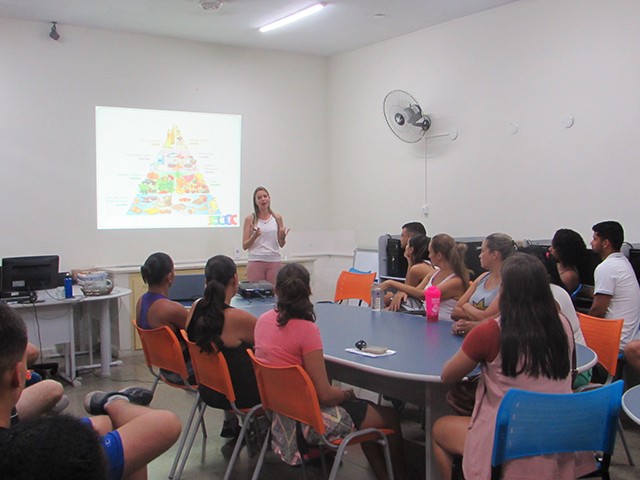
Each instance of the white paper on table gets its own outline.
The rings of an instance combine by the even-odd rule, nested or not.
[[[356,354],[368,357],[379,357],[391,355],[398,353],[394,350],[388,349],[385,353],[379,354],[371,353],[356,349],[357,348],[346,348],[345,351]]]

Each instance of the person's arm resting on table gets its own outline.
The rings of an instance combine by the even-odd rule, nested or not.
[[[468,334],[465,338],[461,347],[453,357],[449,359],[443,368],[441,375],[442,382],[447,385],[452,385],[460,381],[467,375],[476,368],[481,361],[492,361],[497,357],[500,347],[500,340],[499,327],[496,321],[488,320],[472,330]]]

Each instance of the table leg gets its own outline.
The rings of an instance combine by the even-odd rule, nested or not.
[[[99,301],[100,315],[100,345],[101,367],[101,376],[106,377],[110,376],[111,356],[111,325],[109,315],[109,301]]]
[[[85,350],[88,351],[89,359],[89,364],[92,365],[94,364],[93,351],[93,318],[91,314],[92,310],[89,302],[84,302],[82,306],[82,312],[81,327],[84,333],[86,328],[86,335],[83,335],[83,343],[86,342],[86,346]]]
[[[425,476],[426,480],[430,480],[439,478],[439,473],[436,465],[433,459],[430,436],[433,424],[437,419],[443,416],[453,414],[445,400],[448,387],[440,383],[426,383],[425,387]]]
[[[69,338],[70,338],[68,354],[69,358],[69,370],[66,371],[66,373],[69,378],[69,380],[73,383],[76,378],[77,374],[76,370],[75,347],[75,335],[74,331],[73,310],[73,305],[68,303],[67,308],[67,313],[69,320],[68,324],[69,328]]]

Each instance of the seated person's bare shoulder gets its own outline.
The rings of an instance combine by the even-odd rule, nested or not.
[[[159,299],[150,307],[148,314],[148,322],[152,327],[169,326],[178,329],[185,328],[185,324],[189,312],[182,304],[168,299]]]
[[[418,263],[412,266],[407,274],[406,281],[407,285],[415,286],[419,285],[422,280],[428,275],[434,272],[435,270],[433,266],[427,263],[421,262],[423,263]]]
[[[221,337],[225,345],[229,347],[236,347],[242,342],[254,344],[254,331],[257,320],[255,316],[243,310],[234,308],[225,310],[225,321],[223,331]]]

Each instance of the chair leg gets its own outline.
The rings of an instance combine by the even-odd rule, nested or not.
[[[241,431],[234,447],[234,449],[225,473],[223,480],[228,480],[230,476],[242,446],[243,439],[249,446],[248,435],[247,431],[251,428],[251,424],[256,430],[256,435],[259,435],[259,430],[258,425],[254,418],[254,413],[260,409],[261,409],[261,405],[257,405],[252,408],[243,419]]]
[[[271,429],[269,428],[266,435],[260,454],[253,473],[252,480],[257,480],[259,476],[264,460],[269,443],[271,434]]]
[[[152,398],[154,394],[160,380],[160,378],[159,373],[157,376],[156,374],[151,367],[148,367],[155,379],[153,384],[150,390],[151,390],[152,396]]]
[[[200,425],[203,437],[203,441],[205,441],[208,437],[208,435],[204,418],[205,417],[201,414]],[[201,410],[202,414],[204,414],[204,409],[205,411],[207,407],[204,402],[199,402],[199,404],[198,408]]]
[[[392,465],[389,446],[388,439],[385,435],[383,440],[380,440],[381,445],[382,443],[384,453],[386,466],[387,470],[387,475],[390,480],[394,480],[393,470]]]
[[[176,455],[169,473],[168,478],[173,479],[179,461],[186,441],[187,436],[191,428],[199,402],[201,396],[197,392],[196,399],[192,407],[187,421],[183,428],[180,439],[178,445]],[[200,425],[196,424],[196,428]]]
[[[627,444],[627,443],[621,421],[618,417],[618,430],[628,461],[631,466],[635,466],[635,464],[632,458],[630,450]]]
[[[188,440],[181,456],[182,459],[178,468],[173,478],[175,480],[179,480],[181,476],[194,442],[198,429],[200,426],[204,427],[203,419],[206,408],[206,404],[199,401],[198,404],[198,409],[199,409],[197,421],[193,422],[195,426],[191,430]]]
[[[337,476],[338,470],[340,466],[342,458],[344,454],[346,447],[348,443],[347,441],[343,441],[339,446],[337,450],[336,455],[334,459],[332,468],[329,476],[329,480],[334,480]]]

